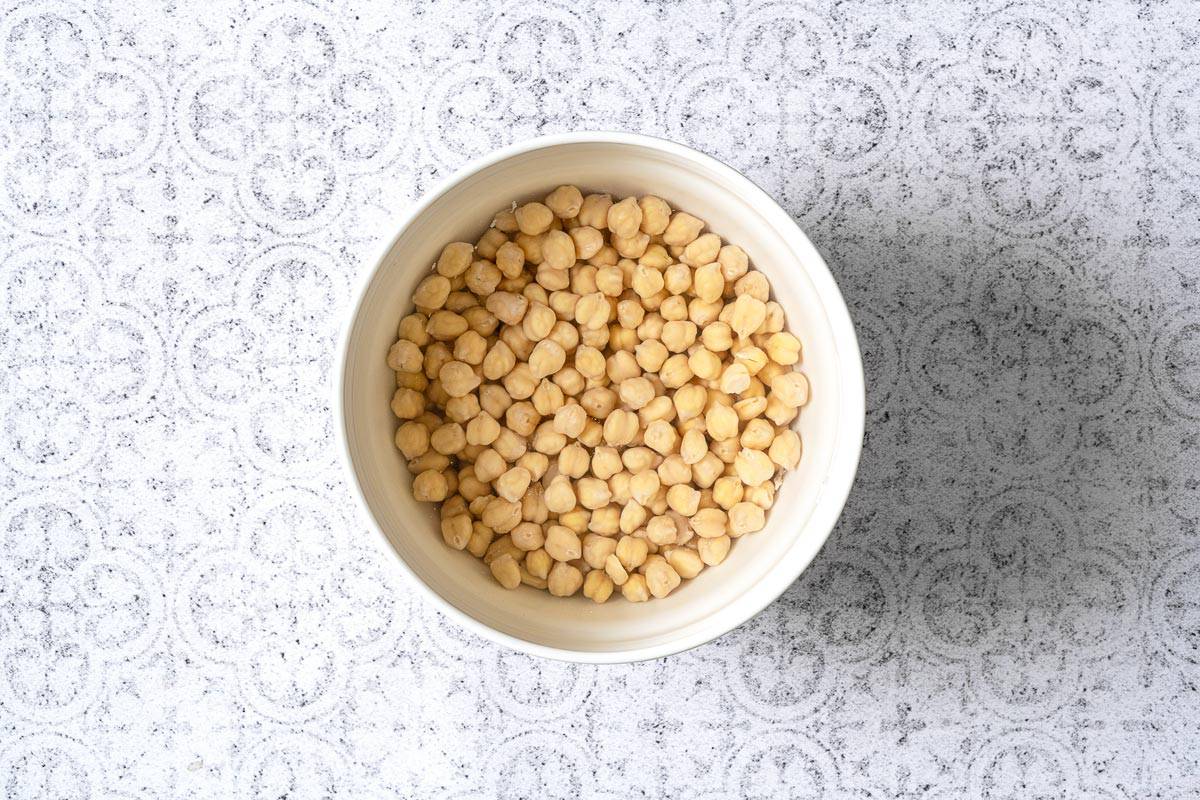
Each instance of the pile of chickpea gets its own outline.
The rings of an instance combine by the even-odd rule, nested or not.
[[[784,314],[762,273],[750,268],[745,251],[704,230],[705,223],[653,196],[613,198],[561,185],[543,200],[500,212],[477,243],[449,243],[414,293],[415,311],[399,321],[398,339],[386,356],[398,384],[390,407],[401,421],[394,438],[412,473],[415,499],[440,504],[441,533],[446,545],[484,559],[496,581],[509,590],[524,584],[564,597],[579,592],[599,604],[618,588],[630,602],[666,597],[685,580],[725,560],[734,538],[763,529],[782,471],[797,466],[801,455],[801,438],[789,427],[809,398],[798,338],[786,331]]]

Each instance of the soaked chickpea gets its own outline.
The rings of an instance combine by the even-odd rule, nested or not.
[[[539,199],[499,211],[475,242],[448,243],[412,293],[415,309],[401,320],[384,360],[396,379],[390,407],[398,420],[394,444],[410,469],[414,498],[440,506],[440,534],[448,547],[480,557],[503,589],[516,590],[523,585],[563,598],[579,594],[598,604],[617,593],[632,603],[667,597],[705,569],[725,561],[736,538],[762,530],[784,472],[799,466],[804,444],[792,424],[810,398],[801,341],[787,329],[783,308],[771,298],[770,284],[738,245],[727,244],[700,219],[653,195],[617,198],[563,184]]]

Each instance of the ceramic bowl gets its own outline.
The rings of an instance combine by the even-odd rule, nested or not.
[[[639,135],[591,132],[541,138],[511,146],[469,164],[416,204],[366,273],[342,338],[334,390],[335,425],[351,480],[367,516],[397,563],[444,613],[470,631],[511,648],[540,656],[592,663],[622,662],[665,656],[710,641],[751,618],[781,594],[812,561],[836,523],[855,477],[864,431],[864,383],[861,357],[847,307],[822,257],[785,211],[748,179],[717,160],[680,144]],[[411,311],[413,288],[428,272],[445,242],[477,239],[499,209],[543,196],[564,182],[618,196],[652,193],[706,221],[709,229],[746,250],[753,266],[765,273],[793,331],[804,345],[802,368],[811,384],[811,399],[797,423],[804,447],[800,467],[787,473],[762,531],[737,539],[725,563],[706,570],[664,599],[632,605],[617,594],[599,606],[579,595],[565,599],[523,586],[511,592],[496,584],[482,561],[443,544],[434,507],[414,501],[407,469],[392,440],[397,423],[389,408],[395,377],[384,361],[400,318]]]

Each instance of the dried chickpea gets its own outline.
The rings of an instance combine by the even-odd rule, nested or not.
[[[534,236],[547,232],[554,221],[554,214],[547,206],[539,202],[531,202],[517,208],[514,212],[518,226],[521,232],[527,235]]]
[[[580,225],[593,227],[598,230],[606,230],[608,213],[612,205],[611,195],[605,194],[594,194],[585,196],[577,215]]]
[[[390,348],[387,357],[387,363],[390,369],[401,372],[414,373],[421,371],[423,364],[423,355],[419,346],[413,342],[403,339],[399,339]]]
[[[732,541],[728,534],[715,537],[707,538],[699,538],[696,545],[699,556],[706,566],[716,566],[723,562],[729,553]]]
[[[745,365],[735,362],[726,366],[719,379],[719,389],[728,394],[740,394],[750,387],[750,375]]]
[[[658,236],[664,233],[670,221],[671,215],[671,207],[662,199],[652,195],[646,195],[637,200],[641,213],[641,231],[650,236]]]
[[[621,586],[629,579],[629,573],[614,552],[606,558],[604,566],[604,571],[617,586]]]
[[[729,530],[729,535],[733,537],[739,537],[745,534],[761,530],[765,524],[765,512],[761,507],[751,502],[743,501],[735,504],[728,510]]]
[[[454,278],[465,272],[472,261],[474,250],[473,245],[465,242],[453,242],[444,247],[436,262],[436,269],[439,274],[447,278]]]
[[[671,217],[667,226],[661,234],[664,243],[671,246],[686,246],[698,237],[705,224],[702,220],[684,212],[676,211]]]
[[[722,363],[720,357],[701,345],[692,351],[688,361],[689,368],[697,378],[710,381],[718,379],[722,373]]]
[[[703,569],[705,564],[697,551],[682,547],[675,547],[665,557],[667,561],[681,578],[690,580],[698,575]]]
[[[545,198],[545,206],[550,209],[555,216],[561,219],[570,219],[576,217],[580,212],[583,202],[583,196],[577,187],[569,185],[563,185],[558,187]]]
[[[446,477],[439,471],[430,469],[421,472],[413,480],[413,497],[420,502],[440,502],[446,498],[449,488]]]
[[[680,388],[692,378],[693,374],[688,364],[688,357],[682,353],[678,353],[666,359],[660,370],[660,379],[665,387],[673,389]]]
[[[764,274],[758,271],[749,271],[734,283],[735,296],[748,295],[764,304],[764,323],[766,311],[765,305],[769,299],[770,287]]]
[[[649,548],[645,540],[626,535],[619,539],[614,553],[623,568],[630,572],[638,568],[646,559],[649,553]]]
[[[687,244],[680,258],[682,263],[697,267],[717,260],[721,245],[720,237],[711,233],[700,236]]]
[[[597,446],[592,454],[590,468],[594,476],[601,481],[607,481],[613,476],[620,472],[623,465],[618,451],[612,447]]]
[[[576,593],[583,584],[583,575],[581,571],[572,565],[558,561],[551,569],[547,579],[549,594],[561,597],[567,597]]]
[[[655,597],[660,599],[667,596],[681,584],[681,577],[670,565],[665,559],[658,559],[648,566],[645,573],[645,582],[650,593]]]
[[[715,442],[719,442],[733,438],[738,435],[739,420],[736,413],[731,407],[719,404],[714,404],[705,415],[706,428],[708,437]]]
[[[611,596],[614,590],[614,584],[610,577],[601,569],[594,569],[584,577],[583,592],[584,596],[599,604],[606,602]]]
[[[577,258],[585,261],[592,258],[598,254],[604,245],[604,238],[602,233],[594,227],[586,226],[580,226],[569,230],[568,234],[574,245]]]
[[[639,423],[637,415],[631,412],[618,409],[610,413],[604,423],[604,438],[609,445],[616,446],[628,445],[638,433]]]
[[[777,397],[782,404],[790,408],[799,408],[807,403],[809,392],[808,382],[803,373],[797,372],[788,372],[775,376],[770,380],[771,396]]]
[[[573,530],[562,525],[552,525],[545,531],[545,538],[544,549],[555,561],[564,562],[580,558],[582,554],[582,545],[578,534]]]
[[[592,569],[599,570],[603,569],[609,556],[614,555],[617,545],[617,540],[607,536],[590,533],[583,537],[582,544],[582,558]]]
[[[610,206],[607,213],[607,227],[615,237],[628,238],[639,233],[643,216],[641,208],[636,198],[628,197]]]
[[[793,469],[798,465],[801,455],[801,441],[799,435],[793,430],[784,430],[777,435],[768,447],[768,455],[772,462],[782,469]]]
[[[645,602],[649,599],[650,595],[645,577],[640,574],[630,574],[628,578],[621,586],[621,591],[624,598],[630,602]]]
[[[739,442],[742,447],[758,450],[766,450],[775,438],[775,429],[768,421],[760,418],[754,418],[747,422],[739,438]]]
[[[543,265],[556,270],[566,270],[576,262],[576,251],[574,241],[570,235],[562,231],[549,231],[544,237],[542,244]]]
[[[509,554],[505,553],[493,560],[489,566],[491,572],[496,581],[506,589],[512,590],[518,587],[521,582],[520,569],[516,560]]]
[[[430,444],[430,434],[428,428],[419,422],[409,421],[399,426],[395,435],[395,445],[407,459],[414,459],[428,451]]]

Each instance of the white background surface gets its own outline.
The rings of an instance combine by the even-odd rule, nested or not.
[[[1200,138],[1200,26],[1189,4],[718,3],[510,4],[417,2],[403,5],[75,4],[53,0],[12,9],[0,24],[0,305],[0,793],[7,797],[809,797],[1191,797],[1199,791],[1195,690],[1200,643],[1197,469]],[[756,620],[713,644],[664,661],[621,667],[578,667],[520,657],[459,633],[398,579],[355,515],[335,459],[325,398],[333,344],[354,277],[401,210],[465,159],[524,136],[587,128],[617,128],[669,136],[728,160],[781,201],[825,254],[850,303],[867,359],[869,422],[862,472],[841,526],[804,578]]]

